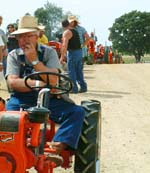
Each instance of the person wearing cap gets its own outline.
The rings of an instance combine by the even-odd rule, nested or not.
[[[62,20],[62,26],[64,29],[63,35],[62,38],[62,44],[60,61],[62,64],[65,59],[66,54],[67,56],[67,67],[70,79],[72,80],[73,84],[73,86],[72,93],[76,94],[77,93],[82,93],[87,91],[87,85],[84,79],[82,64],[82,50],[79,35],[77,31],[73,28],[70,27],[69,24],[68,20],[64,20],[63,22]],[[78,84],[80,87],[80,89],[78,89]],[[68,55],[67,53],[68,51]]]
[[[39,34],[38,43],[47,45],[48,43],[48,39],[46,35],[45,34],[45,26],[41,25],[39,25],[39,31],[40,29]]]
[[[32,16],[27,15],[23,16],[19,22],[18,29],[11,34],[16,36],[18,40],[19,48],[12,51],[8,54],[7,61],[7,68],[5,77],[10,91],[10,98],[6,105],[6,110],[20,110],[21,103],[28,107],[26,108],[36,106],[37,101],[38,91],[28,89],[25,85],[24,77],[31,73],[35,72],[54,72],[59,73],[61,70],[61,68],[58,56],[54,49],[46,45],[42,45],[38,43],[38,36],[39,32],[38,23],[36,18]],[[48,107],[51,113],[49,118],[60,125],[50,145],[51,148],[55,149],[57,155],[64,149],[73,149],[73,150],[77,149],[85,113],[83,108],[79,105],[72,102],[64,99],[64,97],[57,97],[51,96]],[[44,82],[37,80],[32,79],[27,83],[31,86],[41,86]],[[51,85],[56,85],[57,81],[57,77],[54,76],[50,78]]]
[[[11,33],[15,31],[15,28],[14,24],[8,24],[7,29],[6,38],[7,36],[7,52],[9,52],[16,48],[18,48],[18,41],[15,36],[16,35],[11,35]],[[7,64],[6,61],[7,63],[7,54],[3,59],[3,73],[5,77],[6,72],[6,68]]]
[[[83,61],[84,59],[87,55],[87,45],[90,38],[89,34],[88,33],[84,27],[80,25],[79,26],[79,22],[77,18],[75,17],[77,16],[70,15],[72,16],[68,16],[68,20],[70,25],[70,27],[75,28],[78,32],[79,33],[80,41],[82,49],[82,53]]]
[[[14,49],[18,48],[18,41],[15,36],[15,35],[10,34],[16,30],[14,24],[10,24],[12,23],[8,24],[7,28],[7,32],[6,35],[8,40],[7,45],[8,52],[12,51]]]

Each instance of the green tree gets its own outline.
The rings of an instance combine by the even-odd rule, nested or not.
[[[150,36],[150,13],[147,12],[133,11],[132,12],[125,14],[120,17],[116,19],[113,25],[109,30],[110,31],[109,40],[112,42],[113,48],[125,53],[134,55],[136,59],[136,61],[140,61],[142,55],[143,57],[145,53],[149,53],[150,49],[150,42],[149,44]]]
[[[38,19],[38,22],[46,27],[45,29],[47,37],[49,38],[49,40],[55,39],[55,32],[56,34],[57,30],[60,30],[61,24],[62,19],[64,15],[63,16],[63,11],[61,7],[57,7],[55,4],[47,2],[44,6],[45,7],[38,8],[34,13],[35,17],[39,18]]]

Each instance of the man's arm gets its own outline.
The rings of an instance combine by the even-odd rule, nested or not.
[[[10,89],[13,90],[20,92],[27,92],[31,91],[25,84],[25,79],[23,78],[21,78],[17,75],[8,75],[7,78],[7,82]],[[36,67],[36,69],[45,69],[45,72],[54,72],[58,73],[58,70],[54,68],[54,69],[47,68],[46,66],[46,69],[42,62],[40,62]],[[57,80],[58,80],[56,76],[51,76],[49,80],[51,85],[55,85],[57,84]],[[29,79],[28,82],[29,85],[32,86],[36,86],[36,81],[38,80],[33,80]],[[42,81],[39,81],[39,86],[42,86],[46,84]],[[46,76],[43,75],[41,76],[43,80],[47,81],[47,80]],[[42,72],[44,72],[43,70]]]
[[[34,65],[33,66],[35,70],[35,71],[39,72],[37,71],[48,72],[53,72],[57,73],[59,72],[58,69],[54,68],[50,68],[43,64],[43,62],[39,61],[37,57],[37,52],[33,44],[32,43],[28,43],[30,44],[27,44],[26,48],[24,52],[25,52],[26,57],[31,64],[32,64],[33,61],[37,61],[39,62]],[[49,78],[51,85],[56,85],[58,80],[57,81],[57,77],[55,76],[51,76],[50,80]],[[41,78],[46,81],[47,79],[47,77],[43,75],[42,74]]]
[[[84,45],[87,45],[90,39],[89,34],[86,32],[85,31],[84,36],[85,40]]]
[[[14,75],[8,75],[7,80],[8,85],[11,90],[14,90],[20,92],[27,92],[32,91],[27,87],[25,85],[25,80],[21,78],[18,77],[20,76]],[[31,80],[27,83],[31,86],[35,86],[36,82],[35,80]]]
[[[4,47],[0,46],[0,73],[2,71],[3,67],[2,59],[3,57],[3,48]]]
[[[2,61],[3,57],[3,50],[4,44],[0,35],[0,73],[2,71],[3,67]]]
[[[62,39],[61,55],[60,59],[60,63],[63,63],[65,59],[66,53],[67,53],[68,43],[72,36],[72,32],[70,30],[66,30],[63,34]]]
[[[27,92],[31,90],[25,86],[24,79],[20,78],[19,76],[20,72],[18,64],[18,60],[17,60],[15,52],[12,52],[11,54],[10,52],[7,58],[7,68],[6,77],[8,85],[11,90],[15,90],[19,92]],[[58,70],[59,69],[50,67],[50,68],[43,64],[44,63],[40,61],[35,65],[33,65],[33,67],[38,73],[38,71],[47,72],[54,72],[58,73]],[[34,48],[29,48],[26,53],[26,54],[30,60],[30,62],[34,61],[35,60],[39,60],[37,59],[37,55],[34,51]],[[56,85],[58,80],[56,76],[51,76],[49,80],[51,84],[52,85]],[[36,86],[36,80],[31,80],[28,82],[30,86]],[[47,81],[47,77],[42,75],[42,79],[46,81]],[[40,86],[41,86],[45,83],[41,81],[40,82]],[[49,57],[49,61],[51,61],[54,59],[50,59]],[[53,51],[52,54],[51,52],[52,56],[53,56]],[[52,62],[51,63],[52,65]]]

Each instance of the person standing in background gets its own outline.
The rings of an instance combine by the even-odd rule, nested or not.
[[[98,40],[97,37],[94,32],[91,32],[90,38],[91,37],[95,42],[95,44]]]
[[[39,25],[39,30],[40,28],[39,34],[38,43],[46,45],[48,44],[48,39],[46,35],[45,34],[45,26]]]
[[[78,32],[73,28],[71,28],[67,19],[63,21],[62,22],[62,26],[64,29],[63,35],[62,38],[62,44],[61,53],[60,62],[63,63],[65,59],[66,54],[67,56],[67,63],[69,76],[73,83],[73,86],[72,93],[78,93],[86,92],[87,90],[87,85],[85,81],[84,80],[83,70],[82,65],[82,52],[80,40]],[[78,89],[78,83],[80,87],[79,91]]]
[[[2,39],[0,35],[0,74],[3,70],[3,65],[2,61],[3,57],[3,50],[4,44]],[[1,76],[0,78],[0,83],[1,81]],[[1,86],[1,82],[0,84]],[[1,106],[1,102],[0,105]],[[1,111],[1,108],[0,109]]]
[[[2,61],[3,57],[3,50],[4,44],[2,39],[0,35],[0,73],[3,69],[3,65]]]
[[[2,39],[5,46],[4,46],[3,50],[6,50],[7,46],[7,40],[8,42],[7,37],[4,31],[0,28],[0,34]],[[1,26],[3,21],[3,17],[1,15],[0,17],[0,26]]]
[[[8,42],[7,37],[4,31],[0,28],[0,35],[4,44],[2,52],[3,56],[2,54],[2,59],[3,71],[4,75],[5,74],[6,64],[6,58],[8,53],[7,52],[7,40]],[[3,21],[3,17],[1,15],[0,17],[0,26],[1,26]]]
[[[8,53],[14,49],[18,48],[18,41],[15,36],[11,34],[11,33],[15,31],[15,28],[14,24],[8,24],[7,29],[6,38],[7,36],[7,51]],[[7,61],[7,56],[3,58],[3,65],[4,67],[3,69],[4,77],[6,73]]]
[[[8,53],[14,49],[18,48],[18,41],[15,36],[10,33],[14,32],[16,30],[14,24],[8,24],[7,28],[7,32],[6,35],[8,40],[7,45]]]
[[[113,64],[113,51],[111,47],[109,47],[108,58],[108,62],[109,64]]]
[[[90,38],[88,33],[84,27],[80,25],[79,26],[79,22],[77,18],[75,17],[77,16],[75,16],[71,15],[73,16],[68,16],[68,19],[70,27],[75,28],[78,32],[79,33],[80,41],[82,49],[82,53],[83,61],[86,56],[87,58],[87,45]]]
[[[94,63],[95,49],[96,44],[95,40],[91,37],[90,38],[87,45],[88,51],[88,57],[87,64],[91,65],[92,64]]]

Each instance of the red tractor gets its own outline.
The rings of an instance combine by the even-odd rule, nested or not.
[[[100,113],[100,102],[94,100],[84,101],[81,103],[85,109],[86,114],[84,122],[83,129],[80,139],[79,144],[79,148],[74,152],[66,150],[62,151],[61,155],[63,159],[63,162],[58,156],[58,161],[56,165],[55,160],[48,159],[48,155],[52,153],[56,153],[54,149],[49,148],[48,142],[50,142],[55,133],[55,123],[49,120],[50,110],[47,109],[47,105],[49,94],[61,94],[68,93],[72,88],[72,84],[69,78],[61,74],[54,73],[48,72],[38,72],[30,75],[26,77],[25,82],[26,86],[32,89],[37,89],[37,87],[29,86],[28,84],[28,80],[34,77],[38,77],[45,74],[47,80],[46,82],[46,86],[40,88],[38,97],[37,102],[37,106],[28,108],[29,109],[23,110],[21,107],[20,111],[1,111],[0,114],[0,173],[28,173],[30,168],[34,167],[37,173],[53,173],[54,168],[60,166],[65,169],[70,168],[71,164],[72,156],[75,155],[74,173],[99,173],[100,164],[99,166],[100,148],[100,122],[101,118]],[[56,75],[60,81],[58,85],[54,87],[49,84],[49,79],[51,75]]]
[[[56,51],[58,55],[59,58],[61,54],[60,49],[61,51],[61,43],[57,41],[49,41],[48,44],[48,46],[53,47]]]

